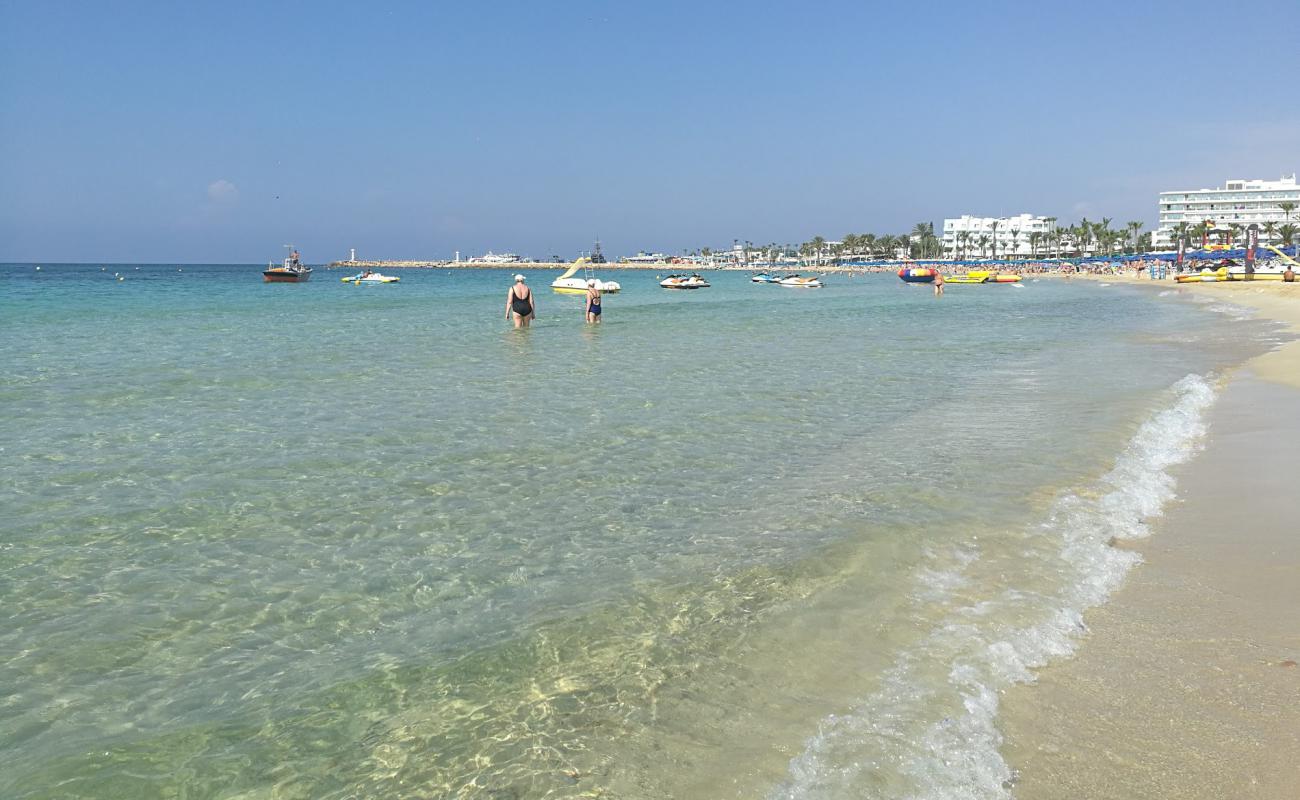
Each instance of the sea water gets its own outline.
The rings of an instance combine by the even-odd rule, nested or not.
[[[998,693],[1074,647],[1086,608],[1104,601],[1137,557],[1110,542],[1140,534],[1177,491],[1172,469],[1197,450],[1221,375],[1281,335],[1229,306],[1121,286],[1059,280],[949,288],[943,298],[889,276],[830,276],[819,291],[752,284],[744,273],[709,273],[712,289],[663,291],[653,272],[620,272],[600,326],[583,325],[582,298],[550,293],[548,273],[526,270],[540,305],[534,327],[515,331],[503,318],[510,271],[402,270],[400,284],[353,286],[320,267],[308,284],[264,284],[253,266],[20,264],[0,266],[0,465],[0,796],[11,798],[1007,797],[1014,778],[999,753]]]

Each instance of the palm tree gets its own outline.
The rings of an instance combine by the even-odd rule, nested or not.
[[[1028,240],[1031,247],[1031,257],[1037,259],[1037,247],[1038,243],[1042,237],[1042,233],[1038,231],[1031,231],[1028,236]]]
[[[1095,223],[1094,227],[1099,245],[1105,244],[1107,250],[1107,254],[1109,255],[1111,239],[1109,227],[1112,219],[1103,217],[1099,223]]]
[[[1281,237],[1282,245],[1285,247],[1293,244],[1297,233],[1300,233],[1300,229],[1295,225],[1288,222],[1277,229]]]
[[[851,256],[859,244],[856,234],[849,233],[841,236],[841,252],[845,255]]]
[[[822,256],[825,245],[825,239],[819,235],[813,238],[810,243],[813,255],[816,263],[820,264],[822,260]]]
[[[1297,207],[1297,203],[1288,201],[1279,203],[1278,206],[1284,213],[1287,221],[1289,223],[1291,214]]]
[[[1143,227],[1143,222],[1139,221],[1131,221],[1126,224],[1128,232],[1128,237],[1132,244],[1132,250],[1136,252],[1137,246],[1137,241],[1140,229]]]
[[[987,257],[987,250],[990,240],[990,236],[987,234],[981,234],[976,241],[979,247],[981,258]]]
[[[875,243],[877,251],[885,258],[889,258],[895,246],[894,236],[887,234],[876,237]]]
[[[1272,241],[1276,236],[1278,227],[1276,223],[1271,221],[1263,224],[1262,229],[1266,236],[1268,241]]]
[[[1055,229],[1055,224],[1058,218],[1056,217],[1045,217],[1044,222],[1046,226],[1047,238],[1050,243],[1052,237],[1052,233]]]
[[[1081,220],[1078,226],[1071,229],[1075,233],[1080,257],[1085,256],[1086,246],[1091,239],[1093,227],[1091,223],[1084,216]]]
[[[1173,243],[1176,248],[1178,241],[1183,241],[1187,238],[1189,231],[1189,224],[1186,222],[1179,222],[1174,227],[1174,232]]]

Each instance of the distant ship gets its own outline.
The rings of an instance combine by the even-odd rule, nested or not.
[[[633,264],[659,264],[666,263],[668,258],[665,254],[659,253],[647,253],[643,251],[639,251],[636,255],[623,258],[622,261]]]
[[[485,255],[469,259],[467,263],[478,264],[508,264],[519,263],[523,260],[517,254],[509,253],[494,254],[489,250]]]
[[[599,239],[597,238],[594,244],[594,248],[591,254],[588,258],[588,261],[593,264],[601,264],[608,263],[601,250]]]

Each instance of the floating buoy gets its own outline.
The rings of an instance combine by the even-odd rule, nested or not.
[[[917,267],[913,268],[903,268],[899,270],[898,275],[904,282],[911,283],[933,283],[938,272],[936,269],[924,267]]]

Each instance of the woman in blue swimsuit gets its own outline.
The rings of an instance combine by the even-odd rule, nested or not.
[[[586,319],[587,323],[600,323],[602,310],[601,307],[601,292],[598,288],[594,279],[587,280],[586,305]]]

